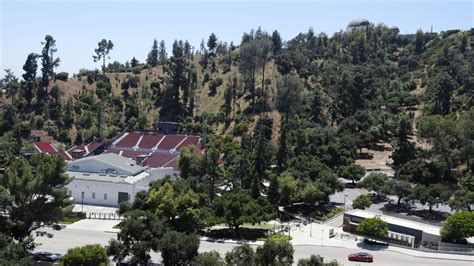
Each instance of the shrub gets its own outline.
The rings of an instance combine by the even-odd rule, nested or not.
[[[380,238],[386,237],[388,234],[388,224],[380,218],[378,217],[375,217],[371,218],[367,218],[362,221],[357,227],[356,232],[368,236],[370,236]]]
[[[359,195],[353,202],[353,208],[356,209],[360,209],[364,210],[366,208],[370,207],[372,204],[372,202],[369,196],[365,195]]]
[[[441,230],[441,234],[444,240],[452,242],[457,242],[462,241],[467,238],[474,236],[474,212],[466,211],[460,211],[462,212],[457,212],[449,216],[446,220]]]
[[[86,245],[82,247],[78,247],[71,249],[69,249],[67,253],[62,257],[60,265],[68,266],[85,265],[108,265],[109,261],[105,248],[104,248],[98,244],[92,245]]]
[[[63,81],[67,81],[68,79],[68,73],[66,72],[59,72],[61,73],[57,73],[55,76],[55,80],[56,79]]]

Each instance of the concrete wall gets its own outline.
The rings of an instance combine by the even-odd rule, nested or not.
[[[425,242],[427,242],[433,244],[438,244],[439,241],[441,241],[441,237],[436,235],[429,234],[425,232],[423,232],[422,237],[421,245],[422,244]]]
[[[81,204],[82,200],[81,195],[84,191],[84,199],[83,203],[89,205],[116,206],[118,206],[118,192],[124,192],[130,194],[130,200],[132,203],[135,197],[136,190],[134,185],[130,184],[115,183],[95,181],[86,180],[74,179],[66,186],[68,189],[70,194],[74,199],[77,204]],[[106,199],[104,198],[104,194],[107,194]],[[95,193],[95,198],[93,198],[93,193]]]

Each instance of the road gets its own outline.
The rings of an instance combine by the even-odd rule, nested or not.
[[[66,228],[62,230],[53,232],[54,238],[40,237],[35,238],[37,242],[42,244],[36,250],[55,252],[65,254],[69,248],[97,243],[106,246],[109,240],[116,237],[116,233],[78,229]],[[373,265],[448,265],[453,266],[462,265],[468,265],[472,266],[474,262],[462,261],[415,257],[391,251],[385,251],[368,251],[375,256]],[[295,250],[294,257],[296,263],[298,259],[310,257],[311,255],[318,254],[329,260],[335,259],[345,265],[364,265],[361,263],[355,263],[347,261],[347,254],[360,251],[362,250],[334,247],[326,247],[305,245],[303,246],[294,246]],[[200,251],[205,251],[216,250],[222,255],[231,250],[237,244],[207,242],[201,240]],[[153,261],[159,261],[161,256],[157,253],[153,253],[152,256]]]

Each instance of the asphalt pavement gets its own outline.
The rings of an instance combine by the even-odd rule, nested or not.
[[[68,227],[60,231],[53,231],[53,238],[41,237],[36,237],[36,242],[41,244],[35,251],[49,251],[64,254],[71,248],[88,244],[96,244],[107,245],[109,240],[116,237],[116,233],[94,230],[71,228]],[[474,256],[472,261],[450,260],[418,257],[387,250],[375,250],[368,252],[374,255],[374,263],[370,265],[448,265],[452,266],[463,265],[474,265]],[[344,265],[363,265],[366,263],[359,263],[349,262],[347,259],[348,254],[361,251],[361,249],[356,249],[340,247],[331,247],[315,245],[294,245],[295,252],[294,257],[295,262],[301,258],[306,258],[318,254],[329,260],[335,259]],[[216,250],[223,256],[234,247],[239,244],[233,243],[219,243],[215,242],[201,241],[200,248],[200,252],[205,251]],[[160,261],[160,254],[152,252],[152,257],[153,261]]]

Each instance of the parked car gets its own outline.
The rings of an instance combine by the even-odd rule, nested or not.
[[[61,255],[57,253],[45,252],[35,252],[37,253],[33,253],[33,260],[37,261],[56,262],[60,261],[62,256]]]
[[[349,261],[353,261],[368,262],[373,262],[373,256],[368,253],[364,252],[360,252],[358,253],[354,253],[349,255],[348,258]]]

